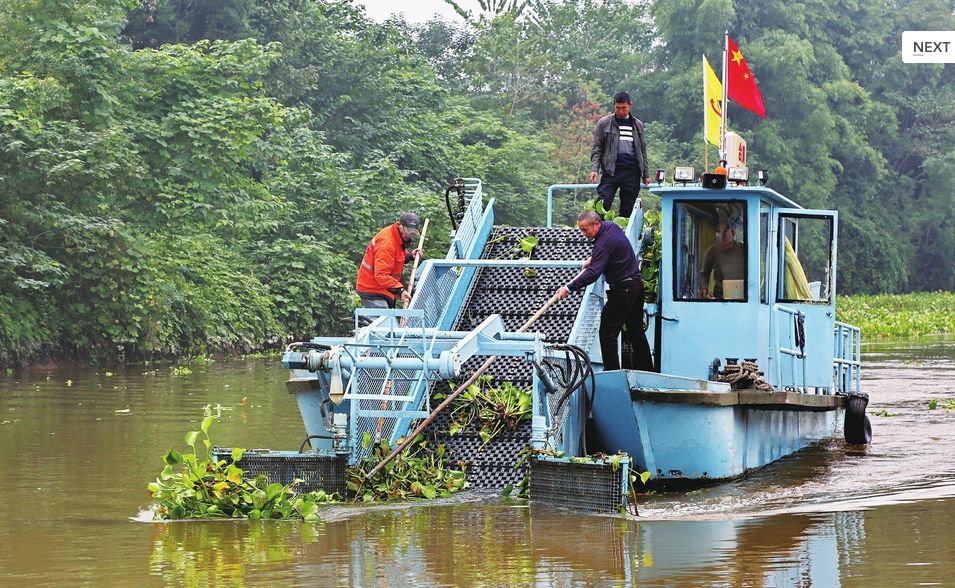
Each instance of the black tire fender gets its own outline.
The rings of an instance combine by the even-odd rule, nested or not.
[[[844,428],[844,434],[846,442],[853,445],[867,444],[871,442],[872,434],[872,430],[870,421],[865,411],[869,399],[867,393],[855,392],[848,396],[846,408]]]

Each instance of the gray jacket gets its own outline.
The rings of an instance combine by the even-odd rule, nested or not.
[[[594,132],[591,153],[591,171],[604,173],[612,176],[615,172],[615,168],[619,147],[619,131],[617,126],[614,122],[614,113],[603,117],[597,122]],[[643,122],[630,115],[632,121],[637,132],[640,174],[640,178],[648,178],[649,174]]]

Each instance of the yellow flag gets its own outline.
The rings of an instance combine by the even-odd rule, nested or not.
[[[720,131],[722,118],[722,97],[723,93],[721,83],[704,55],[703,57],[704,97],[705,102],[704,111],[705,139],[710,143],[719,146]]]

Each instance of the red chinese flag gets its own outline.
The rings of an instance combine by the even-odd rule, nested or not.
[[[745,108],[752,111],[762,118],[766,117],[763,99],[756,84],[755,78],[738,48],[733,40],[727,36],[728,58],[726,80],[728,98]]]

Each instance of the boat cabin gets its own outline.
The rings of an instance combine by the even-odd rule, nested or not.
[[[647,334],[655,353],[655,364],[661,373],[710,380],[718,366],[746,359],[755,360],[767,381],[782,390],[830,393],[841,369],[833,358],[852,356],[838,351],[839,339],[817,336],[843,327],[835,322],[837,212],[805,209],[769,188],[742,186],[718,190],[696,187],[651,187],[661,198],[661,228],[663,232],[658,302],[647,306],[653,322]],[[858,339],[847,335],[845,340],[851,345]]]

